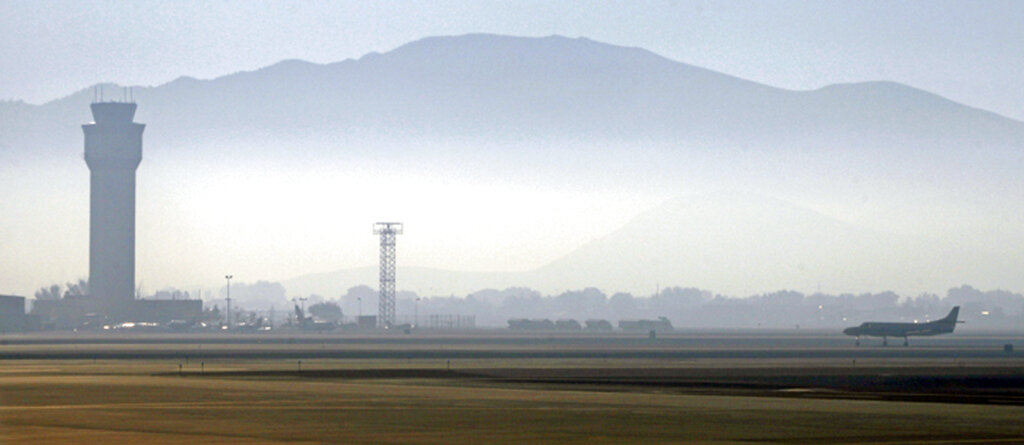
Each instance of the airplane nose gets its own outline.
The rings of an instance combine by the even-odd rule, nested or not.
[[[843,333],[846,335],[853,335],[852,333],[852,329],[854,328],[847,328],[843,330]]]

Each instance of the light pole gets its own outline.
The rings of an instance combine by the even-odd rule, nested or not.
[[[230,285],[230,281],[233,277],[233,275],[225,275],[225,279],[227,280],[227,296],[226,298],[227,306],[226,323],[229,331],[231,327],[231,308]]]
[[[418,327],[418,303],[421,299],[420,297],[416,297],[414,301],[414,322],[413,327]]]

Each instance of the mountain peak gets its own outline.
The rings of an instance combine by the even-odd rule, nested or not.
[[[540,37],[526,37],[479,33],[459,35],[427,37],[401,46],[383,55],[390,57],[407,57],[412,56],[424,58],[435,57],[445,58],[458,55],[466,60],[489,60],[489,56],[497,56],[511,58],[539,57],[554,62],[561,58],[565,58],[577,61],[588,59],[595,61],[611,57],[621,62],[628,58],[637,59],[649,58],[668,63],[676,63],[643,49],[615,45],[596,41],[583,37],[572,38],[560,35],[552,35]]]

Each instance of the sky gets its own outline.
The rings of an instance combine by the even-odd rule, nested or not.
[[[266,66],[287,58],[328,63],[391,49],[427,36],[490,33],[524,36],[564,35],[648,49],[665,57],[778,87],[793,89],[816,89],[833,83],[891,80],[927,90],[965,104],[1024,121],[1024,90],[1019,83],[1024,67],[1024,3],[1012,1],[938,1],[922,2],[878,1],[658,1],[654,2],[546,1],[399,2],[283,1],[22,1],[0,0],[0,100],[21,100],[38,105],[100,82],[155,86],[185,75],[205,79]]]

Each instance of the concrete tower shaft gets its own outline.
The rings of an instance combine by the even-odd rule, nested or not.
[[[102,102],[90,104],[94,122],[82,126],[85,138],[85,160],[91,172],[90,189],[90,239],[89,292],[98,312],[115,320],[124,320],[129,316],[134,298],[135,274],[135,172],[142,159],[142,134],[146,125],[133,122],[136,104],[119,102]]]

